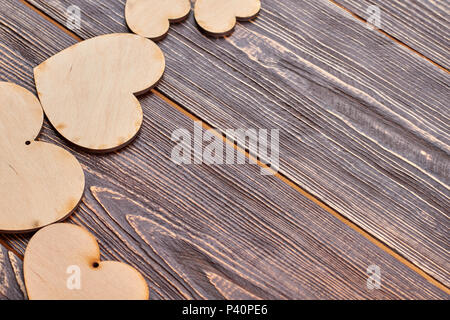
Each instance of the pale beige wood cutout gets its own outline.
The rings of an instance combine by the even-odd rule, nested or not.
[[[110,261],[101,262],[99,246],[93,235],[83,228],[72,224],[60,223],[43,228],[34,235],[29,242],[25,252],[24,261],[24,276],[28,297],[32,300],[146,300],[149,296],[149,291],[145,280],[137,270],[130,266],[123,263]]]
[[[84,41],[66,49],[45,61],[34,69],[36,86],[42,106],[48,118],[57,131],[65,138],[76,145],[95,152],[107,152],[119,149],[129,143],[137,134],[142,124],[143,118],[143,113],[139,102],[135,95],[143,93],[155,86],[162,76],[165,68],[165,61],[163,53],[155,43],[141,36],[129,34],[108,34]]]
[[[155,41],[163,39],[167,34],[171,23],[179,22],[185,20],[189,15],[191,8],[190,0],[127,0],[125,10],[125,16],[127,24],[131,31],[137,34]]]
[[[229,35],[233,32],[237,20],[246,21],[253,19],[257,16],[261,8],[261,4],[260,0],[230,0],[226,1],[222,0],[197,0],[194,7],[195,18],[200,28],[210,35],[218,37]]]
[[[83,194],[84,188],[84,173],[77,159],[68,152],[57,146],[35,140],[41,129],[44,116],[43,111],[37,97],[25,89],[12,83],[0,82],[0,226],[0,232],[27,232],[64,219],[76,208]]]

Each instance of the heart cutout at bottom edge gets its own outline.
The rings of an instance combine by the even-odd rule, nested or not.
[[[27,292],[30,300],[147,300],[149,296],[148,286],[142,275],[134,268],[124,263],[111,261],[100,262],[100,249],[94,236],[82,227],[66,223],[60,223],[51,225],[40,230],[31,238],[25,251],[24,264],[24,275]]]

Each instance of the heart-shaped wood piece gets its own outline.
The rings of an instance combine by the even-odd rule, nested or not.
[[[149,296],[149,291],[145,280],[137,270],[130,266],[123,263],[110,261],[100,262],[100,251],[96,239],[86,230],[73,224],[62,223],[49,226],[40,230],[31,238],[25,251],[24,264],[24,272],[25,284],[29,299],[38,300],[146,300]]]
[[[57,131],[65,138],[76,145],[89,150],[99,152],[106,152],[118,149],[130,142],[137,134],[142,124],[143,114],[140,104],[135,95],[143,93],[152,88],[162,77],[165,67],[164,55],[158,46],[152,41],[140,36],[129,34],[109,34],[90,39],[74,45],[53,56],[35,68],[34,72],[37,91],[43,108],[48,118]]]
[[[68,152],[57,146],[35,140],[43,125],[44,114],[38,99],[30,92],[15,84],[0,81],[0,217],[0,232],[27,232],[64,219],[76,208],[83,194],[84,188],[84,173],[77,159]]]
[[[220,0],[197,0],[194,7],[195,18],[200,28],[210,35],[218,37],[229,35],[233,32],[237,20],[242,21],[249,21],[257,16],[261,8],[261,4],[260,0],[230,0],[226,1]]]
[[[155,41],[163,39],[167,34],[171,23],[179,22],[185,20],[189,15],[191,7],[190,0],[127,0],[125,11],[125,16],[127,24],[131,31],[137,34]]]

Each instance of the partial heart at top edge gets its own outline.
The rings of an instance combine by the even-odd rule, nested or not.
[[[259,14],[261,7],[261,0],[231,0],[227,1],[217,0],[197,0],[194,9],[194,13],[196,21],[200,28],[209,35],[216,37],[221,37],[229,35],[233,33],[237,20],[246,21],[253,19]]]
[[[185,20],[189,15],[191,8],[190,0],[127,0],[125,8],[125,17],[128,26],[132,32],[155,41],[162,40],[168,33],[171,23],[179,22]]]

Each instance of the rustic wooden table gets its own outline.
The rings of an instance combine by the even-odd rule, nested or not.
[[[151,299],[372,299],[449,299],[450,127],[449,96],[448,1],[316,0],[262,0],[263,8],[255,22],[238,24],[233,35],[224,39],[214,39],[200,33],[192,16],[185,23],[173,25],[167,38],[158,43],[166,55],[167,69],[163,80],[155,90],[140,97],[145,116],[142,132],[133,143],[121,151],[104,155],[86,153],[70,146],[57,135],[47,121],[39,138],[69,149],[82,163],[86,176],[87,188],[81,204],[68,222],[84,226],[98,238],[103,258],[123,261],[139,269],[148,281]],[[128,32],[124,19],[124,1],[70,0],[0,0],[0,80],[14,82],[34,92],[33,68],[61,50],[81,40],[108,33]],[[171,161],[172,132],[180,127],[191,131],[197,120],[204,121],[204,127],[223,135],[228,128],[280,128],[280,170],[276,176],[261,176],[259,165],[177,165]],[[24,235],[0,235],[0,299],[26,299],[22,276],[22,258],[30,234]],[[370,30],[363,20],[368,18],[368,7],[374,3],[381,9],[381,30]],[[67,10],[72,4],[81,8],[81,28],[70,31],[67,27]],[[367,267],[378,265],[381,271],[381,289],[367,289]],[[237,141],[237,152],[245,152],[243,141]]]

